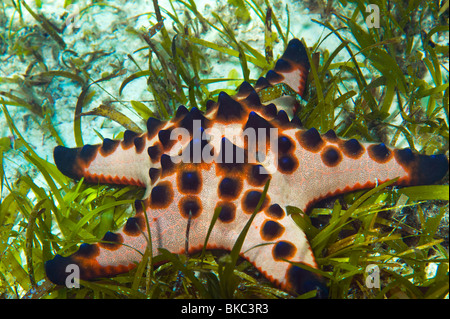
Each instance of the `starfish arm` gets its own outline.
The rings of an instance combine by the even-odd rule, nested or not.
[[[258,91],[270,85],[274,85],[280,83],[285,83],[303,98],[306,92],[306,84],[310,66],[309,60],[303,43],[297,39],[292,39],[289,43],[283,55],[277,61],[273,70],[269,71],[264,78],[260,78],[256,84],[256,90]]]
[[[140,262],[148,244],[148,240],[144,210],[144,202],[137,199],[135,203],[136,215],[128,219],[126,223],[118,233],[107,232],[99,243],[91,244],[82,244],[76,253],[64,257],[58,254],[53,259],[46,262],[45,267],[48,278],[53,282],[60,285],[64,285],[71,274],[66,270],[76,267],[79,275],[79,279],[90,280],[105,277],[110,277],[127,272],[134,268],[138,262]]]
[[[354,139],[342,139],[337,137],[333,130],[321,135],[314,129],[307,130],[285,130],[279,140],[279,148],[282,144],[280,139],[288,139],[291,146],[289,152],[277,151],[277,170],[283,174],[273,174],[273,184],[282,185],[274,199],[284,205],[293,205],[306,211],[310,205],[324,198],[356,190],[370,188],[392,179],[398,178],[396,185],[409,185],[432,184],[441,180],[448,171],[448,159],[444,154],[428,156],[414,153],[409,149],[392,149],[383,144],[361,143]],[[290,191],[293,186],[298,188],[299,193]]]
[[[147,172],[151,165],[146,149],[148,141],[145,134],[141,135],[133,134],[127,134],[122,141],[108,139],[104,139],[103,143],[98,145],[86,145],[80,148],[67,148],[63,146],[57,146],[54,151],[54,157],[55,163],[59,170],[65,175],[74,179],[80,179],[84,177],[86,181],[93,183],[129,184],[142,186],[146,186],[149,181],[149,174],[142,174],[143,167],[148,167]]]

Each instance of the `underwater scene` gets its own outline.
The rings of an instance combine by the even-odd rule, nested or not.
[[[449,299],[449,0],[133,0],[0,0],[0,299],[12,299],[382,299]],[[180,305],[170,311],[183,314],[254,313],[267,314],[275,310],[264,302],[219,308],[198,302]]]

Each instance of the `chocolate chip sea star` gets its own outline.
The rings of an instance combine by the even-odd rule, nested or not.
[[[190,252],[202,249],[215,208],[221,207],[221,211],[213,228],[206,248],[230,250],[261,199],[264,187],[270,178],[270,185],[264,200],[249,229],[240,254],[257,267],[269,280],[289,292],[302,293],[316,288],[320,296],[326,295],[326,287],[320,277],[286,261],[300,263],[317,268],[314,256],[304,232],[285,211],[288,204],[306,211],[311,203],[326,197],[368,187],[398,177],[397,185],[431,184],[440,180],[448,171],[448,160],[445,155],[419,155],[408,149],[393,149],[381,144],[363,143],[354,139],[342,140],[331,130],[322,135],[314,128],[303,129],[294,113],[297,101],[285,97],[262,104],[258,92],[272,86],[283,82],[303,98],[305,91],[305,84],[310,66],[302,41],[292,39],[273,70],[257,81],[255,87],[244,81],[233,97],[221,91],[217,102],[208,100],[204,114],[196,108],[189,110],[184,106],[179,106],[173,118],[165,122],[151,117],[147,122],[147,133],[141,134],[126,130],[123,141],[105,139],[101,145],[86,145],[81,148],[55,147],[54,160],[59,170],[69,177],[95,183],[131,184],[146,187],[144,199],[135,201],[136,215],[129,219],[119,233],[107,232],[102,240],[108,243],[82,244],[77,252],[65,257],[58,255],[46,263],[47,276],[55,284],[64,284],[67,276],[66,265],[78,264],[81,278],[89,280],[128,272],[140,261],[148,243],[146,216],[149,224],[154,255],[158,254],[158,247],[179,254],[184,253],[186,226],[190,217]],[[174,138],[184,131],[189,138]]]

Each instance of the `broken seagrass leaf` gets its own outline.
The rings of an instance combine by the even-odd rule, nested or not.
[[[90,111],[79,114],[80,117],[88,115],[95,116],[101,116],[113,120],[127,129],[133,131],[137,133],[141,133],[144,131],[127,116],[110,106],[105,104],[101,104],[96,108]]]

